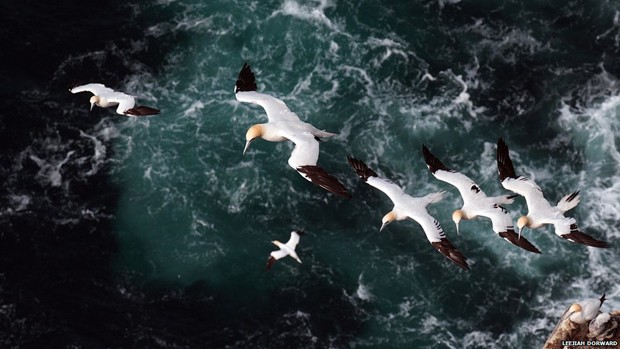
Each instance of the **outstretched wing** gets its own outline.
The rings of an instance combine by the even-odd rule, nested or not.
[[[487,197],[475,182],[465,175],[449,168],[444,165],[439,159],[435,157],[425,145],[423,145],[423,153],[427,166],[431,172],[437,179],[448,183],[456,187],[464,200],[465,205],[480,196]]]
[[[104,85],[100,83],[90,83],[88,84],[82,85],[74,87],[75,88],[70,89],[70,92],[76,94],[74,93],[86,92],[86,91],[90,92],[95,95],[97,95],[110,94],[115,92],[113,89],[109,88]]]
[[[382,191],[394,202],[399,200],[405,193],[398,185],[387,179],[379,176],[362,161],[352,157],[347,156],[349,163],[360,178],[370,185]]]
[[[257,104],[264,108],[265,111],[270,122],[282,120],[296,121],[300,120],[298,116],[290,110],[282,100],[266,94],[256,92],[257,88],[254,74],[249,65],[245,63],[238,76],[235,88],[235,96],[238,101]]]
[[[427,238],[433,247],[461,268],[465,269],[469,269],[466,259],[462,254],[446,237],[440,224],[436,219],[426,212],[425,214],[417,215],[414,217],[410,217],[421,225]]]
[[[290,239],[289,240],[285,245],[289,247],[290,249],[295,250],[296,247],[300,239],[300,233],[299,233],[296,231],[292,231],[290,235]]]
[[[344,197],[351,198],[351,196],[340,181],[321,167],[316,165],[319,154],[319,143],[310,132],[290,134],[285,136],[294,143],[295,147],[288,161],[289,165],[300,173],[306,179],[328,191]]]
[[[480,215],[489,218],[492,222],[493,230],[501,237],[514,245],[534,253],[542,253],[524,237],[517,234],[514,230],[512,219],[506,209],[498,205],[496,205],[491,209],[483,211]]]
[[[114,93],[104,96],[108,101],[118,103],[116,111],[117,113],[122,115],[126,115],[126,111],[134,108],[135,104],[135,99],[133,96],[120,92],[112,92]]]

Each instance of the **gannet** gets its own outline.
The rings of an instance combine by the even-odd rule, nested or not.
[[[498,142],[497,155],[497,159],[499,178],[503,187],[524,197],[528,208],[528,212],[527,216],[521,216],[518,220],[519,237],[524,226],[533,229],[538,228],[546,224],[553,224],[555,228],[555,233],[559,236],[570,241],[594,247],[605,248],[610,247],[609,243],[595,239],[591,236],[579,231],[575,218],[568,218],[564,216],[565,212],[575,207],[579,201],[579,190],[563,197],[556,206],[552,206],[544,197],[541,188],[531,179],[521,176],[517,176],[510,158],[508,148],[504,141],[500,138]]]
[[[569,308],[565,313],[562,318],[568,317],[572,322],[580,324],[584,324],[594,319],[599,315],[601,307],[605,300],[605,293],[598,299],[590,299],[583,301],[579,303],[572,304]]]
[[[243,154],[247,151],[252,141],[259,137],[270,142],[280,142],[288,140],[293,142],[295,146],[287,163],[307,180],[335,194],[345,197],[351,197],[342,183],[336,178],[328,173],[322,168],[316,165],[319,155],[319,139],[334,136],[335,134],[317,129],[309,123],[302,122],[296,114],[291,111],[282,100],[266,94],[256,92],[257,88],[254,75],[249,65],[245,63],[238,76],[235,88],[235,96],[238,101],[257,104],[264,108],[268,118],[268,122],[251,126],[246,133],[246,141]]]
[[[493,197],[488,197],[475,182],[465,175],[461,173],[446,167],[439,159],[435,157],[425,145],[423,145],[423,155],[428,168],[435,178],[448,183],[456,187],[460,193],[463,199],[463,207],[453,212],[452,218],[456,225],[457,233],[459,232],[459,223],[462,219],[467,220],[473,219],[479,216],[488,217],[492,222],[493,230],[501,237],[515,245],[531,252],[540,253],[540,251],[527,240],[523,237],[519,239],[517,234],[514,230],[513,222],[511,217],[507,210],[500,205],[513,203],[515,195],[504,195]]]
[[[362,161],[348,156],[349,163],[361,179],[370,185],[382,191],[391,199],[394,204],[394,208],[382,218],[382,224],[379,230],[382,231],[390,222],[403,220],[409,218],[413,219],[421,225],[427,238],[434,248],[444,255],[457,265],[464,269],[469,269],[466,259],[453,245],[446,237],[440,224],[436,219],[427,212],[426,206],[441,200],[444,192],[438,192],[429,194],[423,197],[413,197],[405,193],[399,186],[387,179],[380,177]]]
[[[297,261],[297,262],[302,263],[295,251],[296,246],[299,242],[300,236],[304,235],[304,232],[299,230],[295,231],[292,231],[289,240],[285,245],[277,240],[271,242],[281,249],[276,251],[271,252],[270,256],[267,262],[266,270],[269,271],[275,262],[275,261],[280,259],[289,255]]]
[[[143,116],[159,114],[160,110],[145,106],[135,106],[135,97],[122,92],[118,92],[99,83],[90,83],[69,89],[71,93],[90,92],[94,95],[90,99],[90,111],[96,105],[100,107],[105,108],[118,105],[116,111],[118,114],[132,116]]]

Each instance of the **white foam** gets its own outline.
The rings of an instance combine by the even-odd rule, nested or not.
[[[323,0],[315,1],[316,7],[312,7],[307,5],[302,5],[293,0],[286,0],[280,9],[274,12],[269,18],[280,14],[294,17],[312,23],[323,25],[333,31],[340,31],[339,26],[331,21],[325,14],[324,9],[334,6],[333,2],[330,0]]]

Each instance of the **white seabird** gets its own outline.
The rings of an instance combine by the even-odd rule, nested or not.
[[[135,97],[122,92],[118,92],[99,83],[91,83],[79,86],[70,89],[70,93],[90,92],[94,95],[90,99],[90,111],[96,105],[103,108],[114,106],[118,106],[116,110],[118,114],[130,116],[143,116],[159,114],[161,112],[157,109],[145,106],[136,106]]]
[[[493,197],[488,197],[475,182],[465,175],[461,173],[446,167],[439,159],[435,157],[425,145],[423,145],[423,153],[426,164],[432,174],[439,180],[449,183],[457,188],[463,199],[463,207],[454,211],[452,217],[457,229],[457,234],[459,231],[459,223],[462,219],[467,220],[473,219],[479,216],[488,217],[492,222],[493,230],[501,237],[507,241],[530,252],[539,253],[541,252],[527,240],[522,237],[520,239],[514,229],[512,218],[506,209],[500,205],[513,203],[513,198],[517,195],[504,195]]]
[[[568,317],[572,322],[579,324],[584,324],[594,319],[599,315],[601,307],[605,300],[605,293],[598,299],[590,299],[583,301],[579,303],[572,304],[569,308],[565,313],[562,318]]]
[[[469,269],[466,259],[453,245],[446,237],[440,224],[435,218],[428,213],[426,206],[441,200],[444,192],[438,192],[429,194],[423,197],[413,197],[405,193],[399,186],[385,178],[380,177],[362,161],[351,157],[347,157],[350,164],[360,178],[370,185],[382,191],[391,199],[394,204],[394,208],[383,217],[380,231],[384,229],[386,225],[394,221],[398,221],[410,218],[416,221],[421,225],[426,236],[432,246],[458,266],[464,269]]]
[[[593,247],[604,248],[608,248],[611,246],[606,242],[595,239],[591,236],[580,231],[574,218],[570,218],[563,216],[565,212],[575,207],[579,201],[579,190],[563,197],[556,206],[552,206],[544,197],[542,190],[533,180],[525,177],[516,175],[512,162],[509,156],[509,149],[501,137],[498,142],[497,155],[497,159],[499,178],[503,187],[524,197],[528,208],[528,212],[527,216],[522,216],[518,219],[517,224],[520,236],[523,227],[527,227],[531,229],[535,229],[547,224],[553,224],[557,235],[567,240],[577,243]]]
[[[299,241],[300,236],[304,235],[304,231],[292,231],[289,239],[287,243],[283,244],[277,240],[271,242],[281,249],[276,251],[271,252],[270,256],[267,262],[266,270],[269,271],[275,262],[275,261],[287,256],[290,256],[296,260],[297,262],[302,263],[295,251],[295,249]]]
[[[251,126],[246,133],[246,142],[243,154],[247,151],[252,141],[259,137],[270,142],[280,142],[288,140],[294,142],[295,146],[287,163],[307,180],[335,194],[345,197],[351,197],[342,183],[336,178],[317,165],[319,154],[319,139],[333,136],[336,134],[320,130],[308,123],[301,121],[297,115],[291,111],[282,100],[266,94],[256,92],[257,88],[254,75],[249,65],[245,63],[238,76],[235,88],[235,96],[238,101],[257,104],[264,108],[268,118],[268,122]]]

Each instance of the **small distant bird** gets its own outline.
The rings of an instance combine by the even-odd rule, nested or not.
[[[79,86],[70,89],[70,93],[90,92],[94,95],[90,99],[90,111],[96,105],[103,108],[111,107],[117,105],[116,113],[129,116],[145,116],[159,114],[160,110],[145,106],[136,106],[135,97],[122,92],[118,92],[99,83],[91,83]]]
[[[505,142],[500,138],[498,142],[497,155],[497,159],[499,178],[503,187],[511,191],[524,197],[526,201],[528,209],[528,216],[522,216],[518,219],[517,224],[520,237],[523,227],[534,229],[538,228],[546,224],[553,224],[557,235],[567,240],[577,243],[593,247],[602,248],[608,248],[611,246],[606,242],[598,240],[587,234],[580,231],[574,218],[568,218],[564,216],[565,212],[575,207],[579,202],[579,190],[563,197],[556,206],[552,206],[544,197],[542,190],[533,180],[525,177],[516,175],[513,164],[509,156],[509,150]]]
[[[458,266],[464,269],[469,269],[466,259],[453,245],[446,237],[440,224],[435,218],[428,213],[426,206],[441,200],[444,192],[438,192],[429,194],[423,197],[413,197],[405,193],[399,186],[387,179],[379,176],[363,162],[352,157],[348,157],[348,162],[361,179],[362,179],[368,184],[382,191],[394,202],[394,208],[383,217],[380,231],[384,229],[390,222],[403,220],[409,218],[413,219],[421,225],[426,236],[432,246]]]
[[[435,177],[440,180],[455,186],[459,191],[463,199],[463,207],[454,211],[452,217],[457,229],[457,234],[459,231],[459,222],[462,220],[469,220],[481,216],[491,219],[493,228],[496,233],[507,241],[530,252],[539,253],[541,252],[527,240],[524,237],[519,239],[517,234],[514,230],[513,222],[511,217],[507,210],[500,205],[513,203],[513,198],[517,195],[504,195],[493,197],[488,197],[475,182],[465,175],[447,167],[437,158],[433,155],[427,147],[423,145],[423,155],[428,168]]]
[[[251,126],[246,133],[246,142],[243,154],[247,151],[252,141],[259,138],[272,142],[282,142],[288,140],[296,145],[287,163],[306,179],[328,191],[347,198],[351,197],[342,183],[336,178],[317,165],[319,154],[319,140],[336,135],[332,133],[320,130],[310,124],[300,120],[298,116],[290,110],[282,100],[266,94],[256,92],[257,88],[254,73],[246,62],[239,73],[235,87],[235,96],[238,101],[257,104],[264,108],[268,118],[268,122]]]
[[[590,299],[583,301],[579,303],[572,304],[562,317],[564,318],[568,317],[568,319],[575,323],[580,324],[584,324],[594,319],[599,315],[601,307],[605,300],[605,293],[598,299]]]
[[[299,241],[300,236],[304,235],[304,232],[299,230],[295,231],[292,231],[289,239],[287,243],[283,244],[277,240],[271,242],[281,249],[276,251],[271,252],[270,256],[267,262],[266,270],[269,271],[275,262],[275,261],[287,256],[290,256],[296,260],[297,262],[302,263],[295,251],[295,249]]]

